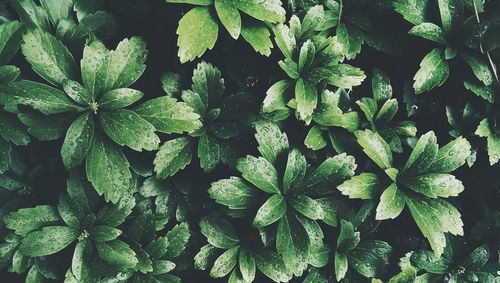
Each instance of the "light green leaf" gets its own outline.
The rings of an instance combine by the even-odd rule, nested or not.
[[[244,280],[247,282],[251,282],[255,279],[256,267],[255,259],[253,254],[251,250],[245,247],[241,247],[240,249],[239,258],[239,263],[240,271]]]
[[[390,263],[389,258],[391,254],[392,250],[391,246],[386,242],[375,240],[362,240],[356,248],[348,253],[348,259],[353,269],[362,275],[368,278],[383,276],[387,269]]]
[[[306,159],[300,152],[298,149],[293,149],[289,152],[286,167],[283,179],[283,191],[286,192],[293,189],[298,187],[302,182],[305,176],[307,165]]]
[[[487,146],[490,165],[496,164],[500,159],[500,136],[490,129],[488,119],[483,119],[480,123],[478,127],[474,133],[480,137],[487,137]]]
[[[414,77],[414,82],[413,87],[416,94],[422,93],[428,91],[437,86],[441,86],[445,82],[448,77],[449,73],[449,67],[447,61],[443,57],[443,52],[439,49],[434,49],[424,57],[420,64],[420,68],[417,72]]]
[[[393,159],[391,150],[387,142],[378,134],[367,129],[363,131],[356,131],[355,135],[359,144],[363,147],[363,151],[382,169],[384,170],[392,167]]]
[[[92,239],[97,242],[107,242],[115,239],[120,235],[122,234],[122,231],[116,228],[104,225],[100,225],[94,227],[89,231],[91,239]]]
[[[279,127],[274,123],[270,121],[264,120],[258,120],[255,125],[256,132],[255,137],[259,145],[258,149],[262,156],[268,161],[273,164],[279,156],[287,150],[289,146],[287,135],[281,131]]]
[[[211,64],[202,61],[193,72],[192,81],[192,91],[201,97],[203,107],[197,107],[191,103],[186,102],[190,106],[198,112],[202,116],[204,117],[206,110],[214,107],[219,104],[225,90],[224,81],[222,77],[219,69]]]
[[[113,240],[106,242],[96,242],[96,249],[99,257],[110,264],[123,268],[133,268],[137,265],[138,261],[136,257],[136,253],[125,243],[119,240]]]
[[[266,96],[263,101],[262,106],[262,113],[266,116],[271,116],[273,120],[277,121],[286,119],[289,115],[291,110],[289,109],[287,105],[291,91],[293,86],[291,82],[287,80],[281,80],[272,85],[266,92]]]
[[[286,201],[282,196],[278,194],[274,194],[259,208],[253,221],[253,225],[258,228],[261,228],[270,225],[275,222],[279,220],[285,213],[287,209]]]
[[[260,22],[254,21],[249,22],[243,22],[241,29],[241,35],[254,49],[256,51],[263,55],[267,56],[271,56],[271,49],[273,46],[270,36],[271,35],[265,24]]]
[[[297,111],[300,115],[300,119],[306,121],[311,117],[317,105],[318,99],[317,90],[315,85],[311,83],[307,82],[301,78],[296,82],[295,91],[295,98],[297,102]]]
[[[310,243],[308,234],[303,225],[298,220],[295,215],[290,214],[282,216],[278,223],[276,241],[276,251],[283,256],[283,259],[287,268],[297,276],[301,276],[307,266],[308,262]]]
[[[18,50],[22,39],[22,35],[25,29],[24,25],[18,21],[11,21],[0,25],[0,66],[8,64],[9,62]]]
[[[439,10],[443,27],[446,32],[450,32],[458,27],[462,24],[463,2],[459,0],[438,0]]]
[[[272,23],[281,23],[285,21],[285,9],[281,5],[281,0],[269,0],[265,2],[258,0],[241,0],[234,3],[238,9],[251,16],[257,19],[262,21],[266,21]]]
[[[311,173],[307,176],[302,187],[302,191],[308,188],[325,186],[328,187],[333,185],[334,186],[343,181],[353,176],[356,166],[355,161],[353,156],[350,156],[344,153],[331,157],[330,157],[323,162]],[[334,187],[330,188],[326,188],[330,192],[334,192]]]
[[[461,53],[461,55],[472,70],[475,76],[482,82],[483,82],[485,86],[489,86],[493,83],[494,79],[493,73],[491,72],[490,67],[486,61],[479,57],[475,55],[466,53]]]
[[[340,22],[337,27],[336,32],[338,43],[341,45],[342,51],[346,58],[350,60],[355,58],[357,54],[360,53],[363,42],[363,36],[360,30],[356,27],[352,25],[346,23]]]
[[[106,109],[111,109],[122,108],[131,105],[143,97],[144,93],[140,91],[128,88],[119,88],[107,92],[101,96],[98,103],[99,107]]]
[[[34,257],[50,255],[59,252],[70,244],[78,237],[79,233],[77,230],[64,226],[50,226],[48,227],[44,227],[40,230],[35,231],[28,234],[23,239],[19,247],[19,251],[24,255]]]
[[[91,145],[95,129],[95,125],[94,118],[91,114],[87,112],[78,117],[71,125],[68,130],[61,149],[61,156],[65,167],[70,169],[79,165],[82,163]]]
[[[157,149],[160,141],[159,137],[155,133],[155,127],[148,122],[133,111],[125,109],[113,109],[115,110],[102,111],[99,116],[100,125],[109,138],[110,138],[119,145],[125,145],[136,151],[141,151],[144,149],[149,151]]]
[[[220,256],[217,258],[210,272],[210,276],[214,278],[218,278],[223,277],[230,273],[236,265],[237,263],[239,248],[241,247],[237,246],[236,246],[226,251]]]
[[[181,63],[183,63],[194,60],[196,57],[200,57],[208,49],[212,49],[215,45],[218,35],[218,24],[212,15],[208,7],[197,7],[192,9],[186,14],[182,18],[179,22],[177,33],[179,35],[177,45],[179,48],[178,55],[180,59]]]
[[[304,141],[304,145],[305,144],[307,148],[314,150],[318,150],[323,148],[327,146],[327,141],[323,136],[323,134],[319,126],[313,126],[309,131]]]
[[[93,41],[84,47],[83,54],[83,58],[81,61],[81,69],[82,81],[85,88],[91,97],[94,99],[101,95],[104,90],[105,86],[105,72],[107,71],[106,67],[109,63],[109,51],[104,45],[101,41],[95,40],[97,41]]]
[[[74,253],[72,258],[71,271],[75,278],[79,281],[84,281],[89,279],[91,269],[92,251],[92,243],[87,239],[83,239],[85,240],[78,241],[75,247]]]
[[[282,257],[275,253],[264,249],[255,252],[255,258],[258,269],[266,276],[272,280],[276,282],[288,282],[292,277],[285,265],[283,261]]]
[[[335,261],[334,263],[336,280],[339,281],[343,279],[348,269],[348,262],[347,258],[345,254],[341,252],[336,252],[335,255]]]
[[[214,2],[216,11],[218,16],[222,23],[229,33],[234,39],[238,39],[241,29],[241,18],[238,10],[232,2],[227,0],[215,0]]]
[[[293,34],[288,26],[283,24],[277,24],[272,27],[273,32],[275,36],[275,41],[278,47],[281,51],[285,57],[291,58],[292,57],[292,53],[296,46],[296,40]]]
[[[90,181],[99,195],[104,195],[106,201],[117,203],[120,198],[128,193],[130,184],[131,174],[129,167],[129,163],[120,148],[99,136],[95,136],[86,158],[86,171],[88,180]]]
[[[199,270],[206,270],[215,254],[218,249],[215,247],[209,244],[206,245],[202,247],[201,247],[200,251],[195,255],[194,260],[194,267]]]
[[[228,249],[234,247],[238,245],[240,240],[235,230],[231,224],[226,220],[222,218],[211,216],[206,216],[201,219],[199,223],[200,228],[201,232],[207,239],[208,243],[218,248],[224,249]]]
[[[393,119],[396,114],[398,110],[398,101],[394,98],[386,101],[385,102],[380,109],[375,118],[375,123],[382,124],[386,124],[388,123]]]
[[[416,192],[424,195],[431,198],[444,197],[456,196],[464,190],[464,186],[463,186],[461,181],[456,179],[453,175],[445,174],[431,173],[409,178],[405,178],[401,181],[405,186],[411,189]]]
[[[395,10],[399,13],[408,21],[415,25],[421,24],[427,20],[427,14],[428,0],[396,0],[392,3]]]
[[[168,245],[165,254],[166,257],[172,259],[177,257],[183,253],[189,240],[190,234],[189,227],[188,223],[184,222],[174,226],[166,235],[168,241]]]
[[[299,194],[291,195],[287,198],[288,202],[296,211],[310,219],[316,220],[319,219],[323,219],[324,215],[324,212],[320,204],[315,200],[305,195]]]
[[[372,85],[373,98],[377,101],[385,101],[391,98],[392,96],[392,92],[393,92],[389,76],[383,71],[377,68],[374,68],[373,70],[372,83],[371,87]]]
[[[156,174],[157,178],[162,179],[172,176],[180,170],[181,170],[191,163],[192,155],[192,145],[188,137],[181,137],[166,142],[162,145],[157,153],[155,158],[153,162],[154,166],[154,170]]]
[[[22,52],[26,59],[31,65],[34,71],[43,78],[52,84],[57,85],[62,85],[65,80],[70,79],[76,79],[77,67],[73,57],[66,47],[57,39],[52,35],[40,29],[34,29],[26,32],[23,37],[24,42],[21,47]]]
[[[376,212],[376,220],[395,219],[401,213],[404,208],[405,204],[405,196],[403,192],[402,193],[395,183],[393,183],[386,189],[384,191],[380,197],[380,201],[377,207]]]
[[[278,174],[276,170],[271,163],[265,159],[261,157],[257,158],[249,155],[245,157],[238,160],[236,166],[237,170],[241,172],[244,179],[245,179],[259,188],[265,192],[270,193],[279,193],[280,191],[279,187]]]
[[[360,232],[356,232],[354,227],[352,223],[348,221],[342,219],[341,224],[341,228],[340,233],[337,240],[337,251],[345,252],[350,251],[356,248],[356,247],[360,241]]]
[[[18,78],[21,73],[21,71],[18,67],[11,65],[7,65],[1,66],[0,64],[0,84],[5,84],[10,83],[14,81]]]
[[[90,97],[86,90],[76,81],[70,80],[66,80],[63,84],[63,88],[67,95],[77,103],[85,106],[89,105],[92,101],[92,97]]]
[[[212,183],[210,188],[208,190],[209,195],[213,199],[218,203],[226,206],[232,209],[245,209],[250,207],[254,205],[254,202],[257,196],[254,189],[253,189],[243,182],[243,180],[237,177],[231,177],[228,179],[223,179],[216,182]]]
[[[359,175],[355,176],[336,187],[341,191],[343,195],[349,196],[349,198],[354,199],[372,199],[380,188],[381,182],[376,174],[370,173],[362,173]]]
[[[412,176],[425,172],[427,168],[431,165],[437,155],[438,149],[437,139],[434,133],[431,131],[421,136],[418,141],[408,159],[400,173],[401,175]]]
[[[201,127],[201,123],[199,120],[199,115],[195,113],[192,108],[188,107],[185,103],[179,102],[174,98],[165,96],[149,100],[137,107],[134,111],[136,113],[154,126],[157,131],[169,134],[174,133],[192,132]]]
[[[351,88],[354,86],[360,85],[364,80],[366,76],[362,70],[347,64],[338,64],[329,67],[330,74],[326,79],[327,83],[340,88]]]
[[[426,22],[427,23],[422,23],[413,27],[408,33],[412,35],[419,36],[426,39],[433,41],[440,44],[446,44],[446,40],[444,36],[443,30],[438,26],[437,25],[432,23]]]
[[[61,219],[57,211],[53,206],[45,205],[41,205],[31,208],[23,208],[5,215],[3,218],[3,223],[4,221],[6,227],[10,229],[15,231],[15,233],[21,236],[25,236],[27,234],[44,226],[54,225],[61,221]]]
[[[197,154],[200,160],[200,166],[206,173],[212,170],[223,160],[225,152],[227,149],[225,145],[218,139],[208,134],[203,134],[200,138],[198,142]]]
[[[436,256],[440,257],[446,245],[445,233],[449,232],[454,235],[463,235],[463,223],[459,212],[452,204],[440,199],[434,199],[414,194],[406,196],[406,202],[411,214],[417,225],[423,234],[428,240]]]
[[[133,37],[131,38],[122,40],[114,51],[108,51],[109,54],[105,64],[102,68],[105,68],[104,75],[104,86],[102,91],[105,92],[115,89],[128,87],[134,83],[143,73],[146,67],[144,63],[146,59],[148,51],[147,50],[145,41],[139,37]]]

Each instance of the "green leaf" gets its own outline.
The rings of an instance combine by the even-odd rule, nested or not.
[[[461,55],[466,62],[472,70],[474,74],[480,81],[484,83],[484,85],[489,86],[493,83],[494,79],[493,73],[491,72],[490,67],[486,61],[479,57],[475,55],[466,53],[461,53]]]
[[[174,226],[166,235],[169,244],[164,255],[168,258],[175,258],[182,254],[189,240],[190,234],[189,227],[188,223],[184,222]]]
[[[408,33],[412,35],[419,36],[426,39],[433,41],[440,44],[446,44],[446,40],[444,36],[443,30],[438,26],[437,25],[432,23],[426,22],[427,23],[422,23],[413,27]]]
[[[271,163],[270,163],[265,159],[261,157],[257,158],[249,155],[245,157],[238,160],[236,166],[237,170],[241,172],[244,179],[255,185],[257,187],[265,192],[270,193],[279,193],[280,191],[279,187],[278,174],[276,170]]]
[[[310,219],[316,220],[319,219],[323,219],[324,215],[324,211],[319,203],[313,199],[305,195],[298,194],[292,195],[288,197],[287,201],[296,211]]]
[[[73,242],[78,237],[79,233],[76,229],[63,226],[50,226],[48,227],[44,227],[40,230],[35,231],[28,234],[23,239],[19,247],[19,251],[24,255],[33,257],[50,255],[59,252]]]
[[[489,246],[485,244],[479,247],[478,247],[471,252],[465,260],[464,259],[463,266],[467,269],[478,269],[482,267],[488,262],[490,255]]]
[[[241,35],[254,49],[256,51],[263,55],[267,56],[271,56],[271,49],[273,46],[270,36],[271,35],[265,24],[260,22],[254,21],[249,22],[244,22],[241,27]]]
[[[496,164],[500,159],[500,136],[490,129],[488,119],[483,119],[480,123],[478,127],[474,133],[480,137],[487,137],[487,146],[490,166]]]
[[[259,145],[258,149],[262,156],[268,161],[273,164],[279,156],[287,150],[289,146],[287,135],[281,131],[279,127],[275,123],[265,120],[259,120],[255,125],[256,132],[255,137]]]
[[[228,249],[234,247],[238,245],[240,240],[235,230],[231,224],[225,219],[212,216],[206,216],[201,219],[199,223],[200,229],[202,234],[206,237],[208,242],[212,245],[218,248],[224,249]]]
[[[68,128],[72,122],[72,121],[64,117],[56,115],[51,116],[47,116],[33,112],[19,113],[18,117],[21,122],[28,127],[27,131],[33,136],[38,139],[42,141],[47,141],[59,139],[65,135]]]
[[[320,205],[325,213],[324,214],[324,218],[321,220],[328,225],[333,227],[337,227],[338,223],[339,214],[341,214],[346,207],[346,203],[343,198],[342,199],[339,195],[329,196],[330,197],[321,198],[316,200]]]
[[[255,253],[255,258],[258,269],[266,276],[272,280],[276,282],[287,282],[293,277],[289,273],[287,269],[281,256],[273,252],[266,250],[262,249]]]
[[[0,174],[2,174],[8,170],[10,166],[11,160],[11,153],[12,149],[11,144],[2,139],[0,139],[0,158],[1,156],[0,163]]]
[[[226,145],[216,138],[208,134],[205,134],[200,137],[198,144],[198,149],[197,154],[200,159],[200,164],[201,168],[203,168],[206,173],[212,170],[224,159],[227,149]]]
[[[238,39],[241,29],[241,18],[238,10],[232,2],[227,0],[215,0],[214,2],[216,11],[218,16],[222,23],[229,33],[234,39]]]
[[[274,194],[259,208],[253,221],[253,225],[258,228],[261,228],[270,225],[275,222],[279,220],[285,213],[287,209],[286,201],[281,194]]]
[[[211,64],[205,62],[201,62],[193,72],[192,81],[193,82],[191,87],[193,92],[200,96],[202,101],[203,107],[196,107],[186,101],[193,109],[196,109],[199,114],[203,116],[205,115],[206,110],[214,107],[219,104],[225,90],[224,79],[222,78],[220,70]]]
[[[109,138],[119,145],[125,145],[137,151],[141,151],[144,149],[149,151],[157,149],[160,141],[159,137],[155,133],[155,127],[146,120],[142,118],[136,113],[133,111],[125,109],[115,109],[108,111],[102,111],[99,116],[100,125]]]
[[[309,237],[304,227],[297,219],[295,215],[289,214],[283,216],[278,222],[276,242],[276,251],[283,256],[283,259],[287,268],[297,276],[301,276],[307,266],[308,262],[310,244]]]
[[[205,270],[207,269],[215,254],[215,253],[218,249],[209,244],[205,245],[205,246],[201,247],[200,251],[195,255],[194,260],[194,267],[199,270]]]
[[[166,142],[160,147],[153,162],[154,166],[154,170],[156,174],[157,178],[162,179],[172,176],[177,172],[181,170],[187,166],[191,162],[192,156],[192,151],[191,153],[192,146],[189,137],[181,137]]]
[[[290,81],[286,80],[281,80],[271,86],[266,92],[266,96],[263,101],[262,106],[262,113],[266,116],[271,116],[273,120],[277,121],[285,119],[289,116],[290,110],[287,105],[289,93],[291,93],[292,85]]]
[[[224,252],[222,255],[217,258],[210,272],[210,276],[214,278],[218,278],[223,277],[230,273],[236,265],[237,263],[239,249],[240,247],[239,246],[235,246]]]
[[[422,250],[420,251],[416,251],[412,253],[410,259],[412,265],[419,269],[424,270],[431,273],[439,274],[443,274],[447,272],[451,262],[446,256],[437,257],[433,252],[429,251]]]
[[[105,200],[117,203],[120,198],[128,193],[130,184],[130,180],[132,177],[129,168],[129,163],[120,148],[99,136],[94,136],[92,144],[87,154],[86,163],[86,171],[88,180],[90,181],[99,195],[104,195]]]
[[[386,124],[388,123],[393,119],[396,114],[398,110],[398,101],[394,98],[395,99],[390,99],[386,101],[385,102],[380,109],[375,118],[375,123],[380,124]]]
[[[440,199],[434,199],[414,194],[406,196],[406,202],[411,214],[417,225],[423,234],[428,240],[436,256],[440,256],[443,252],[446,242],[445,233],[449,232],[454,235],[463,235],[463,223],[459,212],[452,204]]]
[[[120,88],[109,91],[102,95],[98,103],[99,107],[106,109],[111,109],[122,108],[131,105],[143,97],[144,93],[140,91],[128,88]]]
[[[304,141],[304,145],[305,144],[307,148],[314,150],[318,150],[323,148],[327,146],[327,141],[323,136],[323,134],[319,126],[313,126],[309,131]]]
[[[327,186],[327,187],[338,184],[351,177],[354,175],[354,171],[356,167],[354,157],[347,155],[343,153],[327,159],[322,163],[311,173],[307,176],[302,186],[302,190],[309,188],[316,187]],[[333,192],[335,188],[331,188],[328,192]]]
[[[193,109],[186,105],[185,103],[179,102],[174,98],[165,96],[149,100],[137,107],[134,111],[136,113],[155,127],[157,131],[169,134],[174,133],[192,132],[200,128],[202,124],[199,120],[199,115],[194,112]]]
[[[355,58],[357,54],[360,53],[363,42],[363,36],[360,30],[356,27],[352,25],[340,22],[338,25],[336,31],[338,42],[341,45],[342,51],[346,58],[350,60]]]
[[[456,29],[462,24],[463,2],[459,0],[438,0],[439,10],[443,27],[446,32],[450,32],[455,29]]]
[[[380,197],[380,201],[377,207],[376,212],[376,220],[394,219],[399,216],[404,208],[405,204],[405,196],[403,192],[402,193],[395,183],[393,183],[386,189],[384,191]]]
[[[307,121],[313,113],[317,105],[318,99],[317,90],[315,85],[311,83],[307,82],[301,78],[296,82],[295,91],[295,98],[297,102],[297,111],[300,115],[300,119]]]
[[[341,224],[341,228],[340,233],[337,240],[337,251],[344,252],[346,252],[355,249],[358,244],[360,241],[360,232],[356,232],[352,223],[348,221],[342,219]]]
[[[251,250],[245,247],[241,247],[240,249],[239,258],[239,263],[240,271],[244,280],[247,282],[251,282],[255,279],[256,267],[255,259],[253,254]]]
[[[5,66],[0,66],[0,84],[6,84],[14,81],[18,78],[21,73],[21,71],[18,67],[10,65],[3,65]]]
[[[242,0],[234,3],[238,9],[251,16],[259,20],[268,22],[273,23],[281,23],[285,21],[285,11],[283,7],[281,7],[281,0],[269,0],[264,3],[258,0]]]
[[[362,275],[369,278],[382,276],[386,271],[390,263],[389,259],[392,249],[388,243],[376,240],[365,240],[360,242],[356,248],[348,253],[348,260],[353,269]]]
[[[62,85],[66,79],[76,79],[77,67],[73,57],[66,47],[52,35],[40,29],[34,29],[26,32],[23,36],[23,40],[24,42],[21,47],[22,52],[26,59],[31,65],[33,69],[38,75],[54,85]]]
[[[41,0],[40,3],[41,5],[47,13],[50,19],[54,26],[57,26],[60,21],[69,17],[73,6],[73,1],[69,0]]]
[[[313,42],[309,39],[302,45],[300,49],[298,65],[298,68],[299,72],[302,72],[310,67],[314,60],[315,54],[315,47]]]
[[[20,104],[29,106],[36,110],[37,110],[46,115],[81,110],[83,109],[79,106],[63,92],[50,86],[32,81],[23,80],[21,81],[12,83],[5,89],[0,89],[0,95],[7,95],[7,104],[12,103],[15,105]]]
[[[367,156],[377,164],[380,168],[384,170],[392,167],[393,159],[391,150],[387,142],[378,134],[367,129],[363,131],[356,131],[355,135],[359,144],[362,146],[363,150]]]
[[[298,187],[302,182],[305,176],[306,170],[307,165],[305,157],[300,153],[300,151],[296,149],[292,149],[289,153],[286,167],[283,179],[283,191],[286,192],[293,189]]]
[[[89,232],[92,239],[97,242],[107,242],[115,239],[120,235],[122,234],[122,231],[113,227],[108,226],[104,225],[100,225],[92,228]]]
[[[364,80],[366,76],[362,70],[347,64],[337,64],[329,67],[330,74],[326,79],[327,83],[340,88],[351,88],[354,86],[360,85]]]
[[[82,208],[79,203],[77,203],[66,194],[59,194],[59,201],[57,207],[59,214],[63,220],[66,225],[72,228],[77,229],[81,228],[81,223],[79,219],[84,217],[84,212]]]
[[[89,240],[85,239],[84,240],[78,241],[75,248],[73,255],[71,267],[71,271],[75,278],[80,281],[84,281],[89,279],[91,269],[92,251],[92,245]]]
[[[414,82],[413,87],[416,94],[422,93],[428,91],[437,86],[441,86],[445,82],[448,77],[449,73],[449,67],[447,61],[443,57],[443,53],[440,49],[436,48],[429,53],[424,57],[420,64],[420,68],[417,72],[414,77]]]
[[[424,195],[431,198],[456,196],[464,190],[464,186],[463,186],[461,181],[456,179],[453,175],[447,174],[431,173],[409,178],[405,178],[401,181],[405,186],[411,189],[416,192]]]
[[[395,10],[399,13],[408,21],[415,25],[421,24],[427,20],[427,14],[428,0],[396,0],[392,3]]]
[[[272,27],[273,32],[275,36],[275,41],[278,47],[285,57],[290,58],[292,57],[292,53],[296,46],[296,40],[293,34],[287,25],[281,24],[277,24]]]
[[[94,136],[95,126],[94,118],[91,114],[87,112],[78,117],[71,125],[68,130],[61,149],[61,155],[64,166],[68,169],[74,168],[82,163],[91,145]]]
[[[212,4],[215,1],[213,0],[166,0],[167,3],[183,3],[197,5],[207,6]]]
[[[0,112],[0,137],[4,139],[5,141],[10,142],[16,145],[26,145],[30,142],[30,138],[28,134],[25,129],[24,125],[18,121],[14,115],[10,115],[4,112]]]
[[[137,265],[138,261],[136,257],[136,253],[125,243],[119,240],[114,240],[106,242],[96,242],[96,249],[99,257],[108,263],[115,266],[123,268],[133,268]]]
[[[104,74],[104,82],[103,91],[106,92],[110,90],[129,87],[131,85],[140,77],[146,68],[145,61],[148,53],[145,41],[139,37],[133,37],[131,38],[122,40],[114,51],[110,51],[109,50],[105,66],[100,67],[105,69]]]
[[[343,279],[348,269],[348,262],[347,257],[344,253],[340,252],[336,252],[335,255],[334,264],[336,280],[339,281]]]
[[[376,174],[370,173],[362,173],[359,175],[355,176],[336,187],[341,191],[343,195],[349,196],[349,198],[354,199],[372,199],[379,190],[381,185],[381,181]]]
[[[393,92],[389,76],[383,71],[377,68],[373,68],[372,86],[373,98],[377,101],[384,101],[389,100],[392,96],[392,92]]]
[[[421,173],[425,172],[427,168],[431,165],[437,155],[438,149],[437,139],[434,133],[431,131],[421,136],[418,141],[403,168],[400,174],[408,176],[414,176]]]
[[[17,52],[19,48],[22,39],[22,35],[25,30],[24,26],[21,22],[17,21],[11,21],[0,25],[0,66],[8,64],[11,59]]]
[[[63,84],[63,88],[67,95],[77,103],[83,105],[89,105],[92,101],[92,97],[90,97],[86,90],[76,81],[70,80],[66,80]]]
[[[468,80],[464,80],[464,87],[476,95],[482,98],[490,103],[494,103],[495,95],[495,91],[493,87],[489,86],[480,85],[469,81]]]
[[[209,8],[207,7],[197,7],[192,9],[186,14],[182,18],[179,22],[179,25],[177,29],[178,38],[177,45],[179,48],[178,55],[180,59],[181,63],[183,63],[194,60],[197,57],[201,57],[206,50],[214,48],[218,35],[218,25]]]
[[[254,205],[254,202],[257,196],[254,189],[253,189],[243,182],[243,180],[237,177],[230,177],[229,179],[225,179],[212,183],[210,188],[208,190],[209,195],[213,199],[218,203],[226,206],[232,209],[245,209],[250,207]]]
[[[82,81],[85,88],[91,97],[94,99],[101,95],[104,90],[105,86],[105,81],[106,77],[105,73],[107,70],[106,66],[109,64],[109,51],[104,45],[101,41],[95,40],[85,46],[83,52],[83,58],[81,61],[81,67]]]
[[[41,205],[31,208],[24,208],[20,209],[15,212],[8,213],[3,217],[3,221],[6,227],[10,229],[15,231],[15,233],[21,236],[25,236],[27,234],[44,226],[54,225],[61,221],[61,219],[57,211],[53,206],[45,205]]]

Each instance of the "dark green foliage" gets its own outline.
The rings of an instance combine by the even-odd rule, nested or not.
[[[0,281],[36,283],[188,282],[419,283],[500,283],[500,117],[498,64],[500,60],[500,3],[492,0],[117,0],[0,0]]]

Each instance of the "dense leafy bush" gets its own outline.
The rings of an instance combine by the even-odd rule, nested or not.
[[[497,65],[500,60],[500,2],[489,0],[111,0],[0,0],[0,265],[2,282],[291,282],[317,283],[340,282],[404,283],[459,282],[500,283],[500,85]]]

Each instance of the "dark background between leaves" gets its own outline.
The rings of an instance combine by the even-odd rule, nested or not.
[[[141,36],[146,40],[149,51],[146,71],[134,86],[145,93],[146,99],[164,95],[159,77],[166,71],[178,72],[184,75],[188,87],[193,69],[200,60],[180,65],[177,55],[177,36],[175,32],[180,18],[189,9],[190,5],[167,4],[162,0],[108,0],[108,11],[115,15],[119,21],[117,34],[111,39],[106,41],[107,48],[114,48],[123,37]],[[258,115],[258,107],[270,85],[283,75],[276,62],[282,58],[275,46],[271,57],[260,56],[243,40],[234,41],[220,26],[218,41],[213,50],[205,53],[202,59],[215,65],[221,70],[225,80],[226,92],[230,94],[243,91],[254,98],[255,105],[249,105]],[[399,37],[401,55],[396,56],[380,53],[364,45],[361,52],[350,64],[362,68],[368,76],[363,85],[354,89],[352,97],[371,96],[371,71],[376,66],[387,72],[391,79],[394,95],[400,103],[400,109],[405,108],[402,97],[404,83],[413,77],[420,61],[433,47],[425,41],[410,37],[405,33],[412,27],[393,11],[376,19],[375,24],[383,31]],[[488,203],[490,207],[499,207],[500,165],[489,167],[486,152],[480,151],[474,168],[463,167],[454,173],[465,184],[465,191],[452,201],[461,211],[467,235],[471,228],[482,216],[480,202]],[[417,114],[410,118],[417,123],[418,136],[430,130],[435,131],[441,146],[450,140],[444,106],[448,104],[460,104],[458,97],[463,97],[462,77],[465,66],[456,66],[452,64],[450,77],[444,87],[416,96]],[[35,197],[42,203],[56,203],[58,193],[65,190],[66,172],[63,168],[59,153],[62,141],[43,143],[34,140],[25,153],[34,163],[45,164],[32,185],[40,189]],[[377,232],[377,239],[388,241],[394,249],[391,269],[396,272],[398,259],[409,250],[428,248],[428,244],[422,236],[406,210],[396,220],[381,222]],[[193,180],[199,180],[199,196],[208,198],[206,192],[211,182],[235,174],[230,168],[221,166],[207,176],[198,167],[198,163],[195,159],[180,175]],[[290,118],[282,126],[293,146],[301,147],[308,129],[302,123]],[[205,282],[226,282],[226,278],[217,280],[209,278],[208,271],[189,270],[180,274],[184,283]],[[22,69],[24,78],[40,80],[32,71],[19,52],[13,63]],[[245,154],[256,154],[256,145],[252,135],[247,135],[239,145]],[[55,256],[60,260],[63,273],[71,263],[71,253],[64,251]],[[0,282],[23,282],[24,278],[11,273],[1,272]],[[153,159],[154,154],[142,152],[138,154],[127,150],[127,155],[149,162]],[[336,232],[326,226],[324,230],[326,243],[334,244]],[[356,158],[359,171],[365,167],[365,158]],[[204,243],[202,238],[194,246],[195,251]],[[268,282],[268,278],[258,277],[255,282]],[[81,53],[74,56],[79,62]],[[303,279],[295,279],[291,282],[301,282]],[[350,201],[354,205],[358,205],[358,201]],[[471,99],[472,94],[468,94],[467,99]],[[398,115],[403,115],[404,111],[400,111]],[[196,225],[195,219],[191,225]]]

